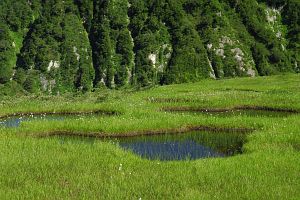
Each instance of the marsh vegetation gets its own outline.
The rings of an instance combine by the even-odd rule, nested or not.
[[[52,199],[63,198],[140,199],[191,199],[195,198],[206,199],[261,199],[267,197],[271,199],[296,199],[300,197],[299,188],[299,170],[300,122],[299,118],[300,104],[300,75],[279,76],[252,78],[242,78],[216,81],[206,80],[201,82],[150,88],[142,91],[124,90],[105,91],[105,99],[100,91],[78,95],[68,94],[60,96],[21,96],[17,98],[1,97],[0,106],[0,116],[10,116],[28,113],[36,114],[41,113],[88,113],[101,110],[105,113],[118,113],[109,115],[84,114],[84,119],[79,120],[77,116],[64,118],[64,120],[25,120],[17,127],[7,128],[3,126],[0,129],[0,195],[1,199],[32,198]],[[170,112],[161,108],[189,108]],[[240,108],[269,108],[252,110],[241,111]],[[225,108],[230,114],[223,114]],[[207,112],[212,110],[220,112]]]

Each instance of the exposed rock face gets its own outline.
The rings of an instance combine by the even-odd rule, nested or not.
[[[154,67],[156,66],[157,60],[157,55],[155,54],[149,54],[148,58],[151,62]]]
[[[225,63],[229,61],[227,60],[231,60],[235,63],[236,67],[236,70],[240,71],[241,74],[252,77],[256,75],[256,73],[254,69],[255,65],[251,55],[246,55],[242,49],[242,45],[240,44],[239,40],[235,40],[229,37],[230,36],[226,36],[222,35],[219,39],[216,44],[210,43],[207,44],[207,49],[209,52],[212,51],[214,52],[216,56],[220,57],[223,61],[225,65],[229,65]],[[220,71],[218,72],[219,76],[222,75],[228,74],[228,72],[220,67],[215,69],[216,70]],[[231,76],[235,76],[237,75],[235,71],[233,71]],[[209,63],[215,62],[212,58]],[[218,46],[218,48],[213,48],[214,46]],[[213,77],[212,73],[209,77]],[[211,64],[211,68],[213,69],[213,67]]]
[[[223,58],[227,57],[224,55],[225,50],[224,52],[224,49],[216,49],[216,55],[221,56]]]
[[[43,76],[41,74],[40,78],[40,82],[42,87],[42,91],[47,92],[50,94],[52,94],[52,91],[53,89],[56,85],[56,81],[55,79],[49,80],[48,80]]]
[[[248,69],[247,74],[251,77],[255,77],[256,75],[256,71],[252,69]]]
[[[148,55],[148,59],[149,59],[152,65],[152,67],[156,69],[157,71],[158,72],[163,73],[167,66],[172,54],[172,48],[170,44],[164,44],[160,46],[159,49],[156,50],[155,53],[151,53]]]
[[[55,61],[51,60],[48,66],[47,70],[49,73],[52,69],[56,69],[60,67],[60,62],[59,61]]]
[[[76,57],[77,61],[81,60],[80,59],[80,55],[77,51],[77,47],[74,46],[73,49],[73,51]],[[87,52],[87,49],[85,49],[85,52]],[[87,57],[87,59],[88,59],[88,58]]]

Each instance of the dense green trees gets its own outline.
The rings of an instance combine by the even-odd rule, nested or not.
[[[133,44],[133,40],[130,32],[128,26],[129,26],[128,7],[129,2],[126,0],[113,0],[115,1],[110,1],[108,13],[109,18],[110,22],[110,28],[111,32],[110,36],[112,47],[112,63],[114,71],[113,76],[113,85],[117,87],[121,87],[126,85],[129,83],[133,68],[134,61]]]
[[[94,69],[92,63],[92,51],[89,42],[88,34],[82,26],[82,24],[78,17],[72,12],[66,12],[63,22],[63,36],[64,40],[61,44],[61,51],[62,57],[61,61],[60,74],[61,82],[64,87],[72,86],[78,89],[84,91],[90,91],[93,86],[93,82],[95,75]],[[72,8],[75,10],[77,8]],[[68,80],[68,82],[64,81]]]
[[[284,8],[283,15],[283,19],[284,23],[288,26],[288,32],[287,37],[289,41],[288,48],[290,51],[292,59],[292,63],[294,63],[295,70],[300,73],[300,2],[297,0],[289,0],[285,6]]]
[[[135,64],[134,72],[133,77],[133,83],[142,86],[146,86],[161,83],[170,59],[172,51],[171,37],[167,27],[164,22],[163,16],[158,11],[154,11],[155,8],[159,8],[161,5],[155,5],[150,2],[146,3],[141,1],[131,1],[131,6],[129,10],[130,22],[130,28],[134,40]],[[152,8],[154,12],[149,12]]]
[[[13,72],[14,62],[14,45],[12,40],[9,34],[9,30],[7,26],[4,24],[0,23],[0,84],[3,84],[8,82],[12,76]]]
[[[0,20],[6,23],[12,31],[16,31],[15,32],[28,28],[29,23],[32,22],[33,18],[38,14],[34,11],[39,8],[40,4],[41,3],[37,0],[30,1],[24,0],[13,1],[9,0],[1,0],[0,5]]]
[[[92,24],[91,35],[91,40],[95,42],[92,43],[93,51],[93,61],[96,74],[94,82],[94,86],[98,86],[101,82],[109,87],[110,87],[114,84],[112,82],[114,70],[112,64],[112,50],[110,34],[110,22],[108,16],[108,12],[109,0],[100,0],[98,1],[94,1],[94,16]]]
[[[93,16],[94,6],[93,0],[74,0],[74,2],[78,7],[80,15],[82,19],[84,25],[88,33],[89,31],[90,33],[90,28],[91,30]]]
[[[194,24],[189,20],[181,6],[179,6],[168,1],[165,6],[168,11],[165,15],[164,19],[169,29],[171,35],[173,51],[171,59],[165,75],[165,83],[178,83],[182,82],[195,81],[209,76],[209,65],[207,57],[207,53],[203,45],[202,41],[200,37],[195,29]],[[163,10],[160,12],[163,13]]]
[[[266,0],[233,0],[151,0],[147,1],[135,0],[46,0],[20,0],[16,1],[2,0],[0,4],[0,84],[9,84],[14,88],[11,83],[15,81],[26,90],[33,93],[40,92],[57,93],[79,91],[85,92],[97,87],[119,88],[130,85],[143,87],[158,84],[167,84],[194,81],[209,77],[217,78],[241,76],[269,75],[283,72],[300,71],[300,2],[296,0],[278,0],[274,1]]]
[[[254,42],[252,47],[253,51],[253,56],[255,60],[260,75],[267,75],[273,72],[278,71],[278,72],[291,70],[291,65],[289,62],[287,53],[284,49],[283,44],[281,41],[281,35],[284,32],[274,32],[274,29],[268,29],[268,24],[273,24],[277,21],[277,16],[273,13],[260,6],[255,2],[250,0],[246,0],[239,3],[236,7],[237,11],[248,30],[250,34],[254,37],[256,41]],[[257,58],[258,54],[263,54],[260,56],[265,58],[263,59]],[[268,66],[272,63],[272,69]],[[283,52],[279,54],[278,52]]]
[[[30,30],[25,38],[21,52],[18,58],[17,67],[26,70],[30,77],[30,70],[36,70],[39,72],[39,76],[35,76],[41,80],[41,90],[50,92],[55,91],[62,91],[60,92],[78,90],[89,91],[92,87],[92,82],[94,79],[94,70],[92,64],[92,59],[91,50],[87,33],[83,27],[80,19],[78,15],[78,10],[71,0],[67,1],[58,1],[52,0],[44,3],[41,11],[42,15],[32,24]]]

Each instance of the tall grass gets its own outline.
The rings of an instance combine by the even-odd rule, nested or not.
[[[2,97],[0,103],[0,116],[13,113],[74,111],[111,110],[119,111],[122,115],[112,116],[100,116],[81,121],[70,119],[63,121],[25,122],[18,128],[0,128],[0,199],[189,199],[300,199],[300,193],[300,115],[296,114],[278,117],[243,115],[221,116],[184,113],[173,113],[162,111],[161,107],[180,107],[185,106],[197,108],[230,108],[238,106],[262,106],[300,110],[300,75],[286,75],[282,76],[231,79],[216,81],[206,80],[199,83],[165,86],[138,92],[126,91],[105,91],[105,99],[100,92],[77,96],[68,95],[57,97],[50,96],[38,97],[21,97],[14,99]],[[156,160],[150,161],[123,150],[113,143],[97,140],[91,145],[87,143],[61,142],[56,138],[40,138],[34,137],[52,131],[68,131],[76,133],[90,133],[97,132],[115,134],[129,133],[138,131],[168,129],[184,127],[191,125],[201,125],[218,127],[245,128],[255,128],[254,132],[248,135],[243,154],[227,158],[215,158],[190,161],[179,161],[163,162]]]

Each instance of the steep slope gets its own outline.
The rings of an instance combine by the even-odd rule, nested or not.
[[[138,86],[146,86],[158,84],[166,84],[196,81],[205,78],[222,78],[226,77],[268,75],[286,72],[300,72],[300,2],[296,0],[279,0],[275,1],[263,0],[254,1],[250,0],[239,1],[235,0],[152,0],[148,1],[132,0],[67,0],[63,1],[55,0],[44,1],[40,0],[20,0],[16,2],[4,0],[0,2],[0,84],[9,85],[16,83],[29,92],[43,92],[52,93],[80,91],[89,91],[93,88],[98,87],[121,88],[129,85]]]
[[[34,76],[33,80],[40,80],[40,87],[43,91],[47,91],[51,92],[52,90],[61,91],[72,91],[76,89],[87,91],[91,89],[94,76],[94,71],[92,63],[92,59],[91,50],[87,33],[83,27],[80,19],[76,13],[78,13],[77,8],[71,1],[48,1],[43,4],[42,15],[32,23],[31,27],[25,38],[17,64],[18,73],[26,72],[29,79]],[[20,84],[24,84],[24,82],[19,81]],[[30,85],[25,81],[26,85]],[[23,69],[22,71],[18,69]]]

